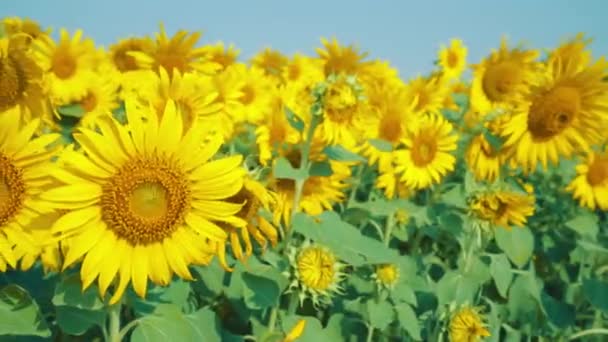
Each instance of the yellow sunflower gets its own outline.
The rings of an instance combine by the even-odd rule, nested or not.
[[[236,226],[246,226],[236,215],[243,206],[226,200],[239,192],[243,185],[242,156],[235,156],[210,161],[221,145],[221,139],[215,139],[204,145],[200,143],[200,126],[193,126],[182,136],[183,123],[174,103],[170,100],[160,122],[154,112],[140,113],[145,109],[127,100],[126,107],[127,125],[123,126],[113,119],[98,122],[99,132],[84,128],[74,135],[85,154],[68,150],[62,159],[63,167],[53,174],[63,184],[40,195],[48,204],[68,211],[52,225],[52,231],[70,243],[63,264],[64,270],[82,258],[81,275],[83,288],[87,288],[97,278],[101,295],[104,296],[112,281],[118,279],[110,303],[117,303],[130,282],[138,296],[145,297],[148,277],[155,284],[168,285],[174,272],[184,279],[192,279],[188,266],[192,264],[208,264],[219,245],[226,241],[228,233],[213,221],[226,222]]]
[[[375,272],[372,277],[380,288],[393,289],[397,283],[400,277],[400,272],[399,267],[395,264],[384,264],[376,266]]]
[[[248,224],[246,227],[234,227],[227,224],[222,225],[228,232],[231,250],[236,259],[244,261],[252,254],[253,248],[251,240],[252,237],[264,250],[269,241],[272,246],[276,246],[279,237],[277,228],[274,222],[270,221],[260,214],[261,209],[265,210],[270,214],[276,205],[277,199],[276,195],[271,191],[267,190],[264,185],[248,176],[244,180],[244,186],[237,194],[229,198],[228,201],[238,204],[245,204],[236,215]],[[220,246],[218,255],[220,261],[224,268],[230,269],[225,259],[224,247]]]
[[[395,171],[401,174],[400,181],[410,188],[418,190],[426,188],[435,183],[439,183],[444,175],[454,169],[456,159],[452,153],[456,150],[458,137],[453,131],[453,125],[439,115],[429,115],[421,118],[417,121],[411,122],[407,129],[406,136],[402,141],[405,148],[395,151]]]
[[[460,39],[452,39],[449,46],[442,46],[439,52],[439,64],[445,77],[449,79],[458,79],[466,68],[467,48]]]
[[[338,74],[357,75],[363,67],[367,66],[370,62],[363,60],[369,55],[366,52],[360,53],[358,47],[352,45],[348,46],[341,46],[335,37],[331,41],[323,37],[321,40],[324,48],[317,48],[316,51],[319,57],[323,62],[323,69],[326,77],[332,74]]]
[[[300,54],[295,54],[284,67],[282,71],[282,82],[288,85],[302,80],[308,78],[320,81],[324,79],[323,68],[322,62],[318,59]]]
[[[603,80],[608,74],[608,62],[602,59],[583,69],[571,63],[565,71],[556,64],[550,64],[540,80],[531,90],[530,95],[525,98],[513,112],[509,121],[505,124],[502,134],[506,139],[505,146],[514,146],[515,151],[513,161],[527,172],[535,170],[539,163],[546,169],[548,162],[557,163],[560,156],[569,157],[574,153],[587,150],[592,145],[605,139],[608,126],[608,83]]]
[[[264,118],[272,111],[275,98],[278,97],[278,92],[273,81],[259,68],[255,68],[247,67],[243,64],[235,64],[234,67],[241,76],[243,83],[240,91],[242,94],[239,99],[242,105],[240,108],[243,111],[237,115],[241,121],[257,124],[261,124]]]
[[[310,121],[310,112],[314,99],[312,92],[325,78],[321,70],[313,67],[307,69],[297,78],[299,79],[287,83],[280,88],[280,95],[286,107],[304,121]]]
[[[465,162],[474,175],[477,181],[483,180],[492,182],[499,178],[502,165],[507,161],[512,149],[501,146],[497,149],[491,145],[484,133],[480,133],[473,137],[465,151]],[[495,136],[498,136],[502,125],[507,117],[503,116],[492,120],[486,123],[487,130]]]
[[[95,49],[93,40],[89,38],[82,40],[83,32],[78,29],[71,38],[67,30],[61,28],[59,42],[53,41],[50,37],[44,36],[38,41],[34,42],[34,54],[38,63],[47,74],[46,80],[48,84],[51,98],[55,101],[64,101],[72,98],[84,96],[86,92],[83,83],[94,71],[97,53]]]
[[[61,216],[61,211],[55,210],[47,213],[38,215],[30,221],[24,228],[26,234],[15,241],[14,252],[17,259],[20,260],[19,265],[21,270],[26,271],[30,269],[39,258],[45,272],[59,272],[61,269],[61,257],[60,244],[53,235],[50,229],[55,220]]]
[[[507,40],[503,38],[500,48],[494,51],[480,63],[472,66],[473,70],[473,78],[471,88],[471,106],[485,115],[494,110],[511,108],[516,100],[520,98],[526,94],[531,83],[535,81],[541,64],[535,60],[539,57],[539,52],[535,50],[527,50],[519,48],[509,49],[507,45]]]
[[[182,30],[178,30],[173,37],[169,38],[167,35],[163,24],[161,22],[160,27],[160,32],[156,34],[156,41],[152,51],[130,51],[126,53],[135,58],[138,67],[146,69],[151,69],[158,72],[162,66],[171,76],[174,69],[183,73],[196,71],[206,74],[214,74],[220,67],[219,63],[211,62],[208,58],[208,54],[203,47],[195,47],[201,36],[200,32],[190,32]]]
[[[43,36],[48,36],[50,33],[50,29],[43,29],[38,22],[35,21],[28,18],[12,17],[8,17],[3,19],[2,23],[4,27],[4,31],[9,37],[15,35],[22,33],[28,35],[32,40],[36,40]]]
[[[207,45],[202,48],[207,54],[209,60],[221,66],[221,69],[217,70],[219,71],[223,70],[237,62],[240,50],[236,49],[233,44],[228,45],[230,46],[225,46],[223,42],[219,42],[214,45]]]
[[[490,333],[484,325],[483,318],[479,313],[477,308],[466,306],[461,308],[452,315],[449,324],[449,338],[451,342],[476,342],[481,341],[482,338],[490,336]]]
[[[151,54],[154,50],[154,42],[148,37],[139,38],[135,37],[123,39],[110,46],[109,57],[110,60],[117,69],[121,72],[127,72],[137,70],[139,69],[136,59],[128,53],[133,52],[141,52],[145,54]]]
[[[27,255],[35,259],[39,254],[41,247],[47,241],[41,240],[35,240],[29,232],[31,225],[39,216],[53,212],[50,208],[39,200],[39,196],[52,181],[48,175],[53,166],[51,159],[56,151],[46,148],[59,138],[59,134],[49,134],[33,137],[40,123],[40,119],[32,119],[24,126],[20,126],[19,111],[11,110],[0,115],[0,271],[5,272],[8,266],[16,267],[17,261]],[[31,264],[31,258],[26,258],[26,263]],[[19,247],[14,252],[13,248],[17,243]]]
[[[284,106],[280,98],[275,98],[274,109],[268,114],[264,120],[264,124],[258,126],[255,131],[259,157],[259,161],[263,166],[267,166],[274,156],[284,154],[286,146],[294,145],[300,142],[302,138],[302,134],[292,127],[287,120]]]
[[[444,98],[448,95],[450,89],[446,81],[436,75],[435,76],[425,77],[419,76],[409,82],[406,87],[407,96],[411,99],[413,107],[412,111],[416,115],[420,116],[426,114],[440,114],[443,107]]]
[[[379,175],[376,180],[375,187],[382,190],[387,199],[399,198],[408,198],[413,194],[413,189],[409,188],[406,184],[400,181],[401,175],[395,172],[395,168],[391,164],[391,166],[379,171]]]
[[[22,36],[14,36],[9,38],[0,38],[0,113],[17,106],[26,119],[33,115],[38,116],[43,115],[46,111],[46,100],[43,91],[42,81],[43,73],[39,66],[36,64],[29,51],[28,42],[29,38]]]
[[[263,70],[265,74],[269,76],[274,78],[277,82],[281,82],[281,74],[284,68],[288,64],[289,59],[278,50],[274,50],[270,48],[266,48],[260,52],[253,57],[250,62],[253,67],[259,68]]]
[[[327,247],[306,241],[300,248],[291,247],[288,255],[292,268],[291,273],[287,274],[293,279],[289,286],[289,291],[297,291],[301,306],[306,297],[310,297],[315,307],[321,305],[330,303],[333,295],[342,293],[342,289],[340,283],[346,275],[342,271],[344,266],[332,252]]]
[[[608,147],[602,153],[592,152],[588,155],[586,161],[576,167],[577,175],[568,186],[567,190],[573,193],[573,197],[579,201],[581,205],[589,208],[593,210],[597,208],[601,210],[608,211]]]
[[[498,190],[494,189],[477,193],[472,196],[469,200],[469,209],[471,214],[479,220],[492,226],[509,229],[513,226],[519,226],[521,227],[525,225],[528,217],[534,214],[535,208],[535,198],[533,194],[526,194],[510,191]]]

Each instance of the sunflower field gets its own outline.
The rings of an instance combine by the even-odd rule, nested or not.
[[[454,38],[438,50],[432,73],[405,78],[387,61],[375,59],[355,46],[324,38],[314,53],[288,56],[267,47],[245,62],[232,44],[199,45],[200,33],[182,30],[168,36],[162,24],[155,35],[126,38],[104,48],[80,31],[50,30],[27,18],[6,17],[0,26],[0,341],[254,341],[258,342],[323,341],[608,341],[608,60],[592,55],[589,37],[577,33],[554,47],[533,48],[502,39],[481,61],[468,61],[465,43]]]

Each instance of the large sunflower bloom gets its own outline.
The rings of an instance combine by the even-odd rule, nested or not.
[[[474,194],[469,200],[469,209],[471,214],[478,219],[497,227],[501,227],[505,229],[511,229],[512,225],[521,227],[525,225],[528,217],[534,214],[535,208],[535,197],[531,194],[521,194],[517,192],[498,190],[490,190]]]
[[[574,198],[578,200],[580,204],[593,210],[597,208],[601,210],[608,211],[608,148],[603,153],[591,152],[584,163],[582,163],[576,167],[577,175],[568,186],[567,190],[573,193]]]
[[[128,101],[126,105],[127,127],[112,119],[98,123],[100,133],[83,127],[74,137],[86,155],[69,150],[62,159],[64,167],[53,175],[64,184],[40,195],[55,207],[68,211],[52,225],[52,231],[70,242],[63,265],[64,270],[82,258],[81,275],[83,288],[87,288],[97,278],[101,295],[104,296],[113,279],[118,280],[110,303],[119,301],[130,281],[139,296],[145,297],[148,277],[153,283],[164,285],[169,283],[173,273],[185,279],[192,279],[188,266],[192,264],[207,264],[217,249],[228,237],[227,232],[212,221],[226,222],[243,227],[244,223],[234,215],[241,210],[242,204],[231,203],[226,200],[240,191],[244,172],[241,167],[241,155],[210,161],[221,145],[221,141],[216,139],[202,146],[200,142],[199,126],[193,126],[182,136],[183,123],[174,103],[170,100],[160,123],[152,108],[145,115],[140,108]]]

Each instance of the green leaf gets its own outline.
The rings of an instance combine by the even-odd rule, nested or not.
[[[71,335],[81,335],[87,332],[91,327],[95,325],[103,327],[106,319],[106,312],[103,310],[97,310],[99,311],[80,309],[73,306],[60,305],[55,308],[57,324],[61,327],[61,330]]]
[[[309,171],[309,175],[312,176],[316,176],[327,177],[332,175],[333,171],[329,162],[327,161],[316,161],[311,164]]]
[[[160,297],[161,301],[174,304],[182,308],[187,302],[191,292],[191,288],[190,283],[185,281],[181,279],[174,279],[168,287],[161,287],[162,293]]]
[[[273,174],[275,178],[299,180],[303,180],[307,178],[306,170],[298,169],[294,168],[288,160],[284,157],[279,157],[276,161],[273,170]]]
[[[448,191],[441,195],[441,202],[454,207],[458,208],[463,209],[467,208],[466,197],[463,186],[459,184],[455,185]]]
[[[498,151],[502,148],[503,143],[502,139],[496,135],[495,135],[488,130],[486,130],[488,129],[484,130],[484,136],[494,151]]]
[[[565,223],[565,225],[573,230],[582,236],[594,240],[599,232],[598,217],[590,212],[586,211],[576,216],[575,218]]]
[[[393,147],[391,142],[380,139],[371,139],[367,141],[369,142],[369,144],[376,148],[378,150],[382,152],[391,152],[393,151]]]
[[[204,284],[212,293],[217,294],[221,293],[224,289],[224,285],[223,281],[225,272],[218,262],[217,258],[213,258],[215,259],[208,265],[204,266],[196,266],[192,269],[198,274],[200,282],[204,283]]]
[[[50,337],[51,333],[44,319],[41,315],[38,306],[26,290],[16,285],[12,284],[4,287],[0,291],[0,328],[0,335],[36,336],[45,337]]]
[[[541,301],[540,298],[540,288],[539,281],[531,274],[517,275],[509,290],[508,297],[508,305],[509,321],[516,320],[527,322],[531,324],[535,322],[539,319]]]
[[[411,287],[411,286],[404,281],[397,283],[394,290],[390,293],[392,298],[398,301],[407,303],[415,306],[417,305],[417,301],[414,290]]]
[[[439,306],[453,302],[455,302],[459,304],[467,302],[471,303],[477,292],[480,284],[469,276],[466,276],[454,271],[450,271],[441,278],[437,284],[436,292]]]
[[[67,116],[77,118],[81,118],[86,112],[83,107],[79,104],[70,104],[72,105],[67,105],[61,106],[57,108],[58,113],[63,116]]]
[[[394,319],[395,314],[391,304],[386,301],[377,302],[373,299],[367,301],[367,310],[369,315],[370,323],[373,327],[382,330],[386,328]]]
[[[198,338],[193,341],[222,341],[219,328],[219,323],[215,312],[208,308],[204,308],[185,316],[186,320],[189,324],[194,333],[194,334]]]
[[[595,307],[601,310],[606,314],[608,314],[608,282],[597,279],[589,278],[591,279],[583,279],[583,292],[590,303]]]
[[[104,308],[104,304],[99,297],[97,288],[94,286],[89,287],[86,291],[82,292],[82,286],[80,280],[80,276],[77,274],[72,274],[60,280],[57,284],[52,302],[56,306],[70,306],[81,309],[92,310],[99,310]]]
[[[548,317],[550,322],[560,328],[565,328],[574,324],[575,318],[575,308],[572,304],[564,303],[555,299],[543,291],[541,294],[541,302],[544,309]]]
[[[414,310],[409,304],[402,303],[396,305],[395,308],[400,324],[410,335],[413,339],[417,340],[421,340],[420,331],[420,327],[418,319]]]
[[[214,312],[206,308],[200,310],[189,315],[184,315],[177,306],[170,304],[161,304],[155,313],[141,318],[133,332],[131,338],[131,342],[156,342],[179,341],[221,341],[217,325],[217,320]]]
[[[513,278],[513,274],[511,270],[511,265],[508,258],[503,254],[497,254],[491,256],[490,272],[500,295],[504,298],[508,298],[507,297],[508,290]]]
[[[282,325],[283,331],[288,332],[297,324],[299,320],[304,319],[306,323],[304,330],[302,334],[297,340],[297,342],[313,342],[328,341],[326,333],[323,328],[320,321],[314,317],[308,316],[297,316],[289,316],[282,320]]]
[[[299,132],[303,132],[305,127],[305,124],[303,120],[292,111],[286,107],[285,111],[285,115],[290,126],[295,129]]]
[[[495,236],[496,242],[499,248],[504,251],[511,261],[520,268],[524,266],[529,260],[533,253],[534,247],[534,237],[529,228],[525,227],[521,228],[516,227],[509,230],[503,229],[501,228],[495,229]]]
[[[270,279],[252,274],[247,272],[245,272],[241,275],[245,286],[243,288],[243,297],[247,306],[252,309],[262,309],[276,305],[278,302],[280,291],[279,285]]]
[[[348,150],[340,145],[335,145],[331,146],[328,146],[323,149],[323,153],[327,155],[329,159],[340,161],[355,162],[359,161],[360,162],[365,162],[366,159],[359,155],[355,153]]]

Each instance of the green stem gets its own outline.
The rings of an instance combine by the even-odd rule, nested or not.
[[[269,319],[268,328],[270,333],[274,332],[275,327],[278,315],[278,307],[273,307],[271,310]]]
[[[136,319],[130,322],[121,329],[119,335],[119,341],[122,341],[130,330],[140,323],[140,319]]]
[[[116,304],[109,307],[109,311],[108,322],[109,325],[108,330],[108,342],[121,342],[120,326],[121,302]]]
[[[362,162],[361,164],[357,166],[357,169],[355,173],[355,177],[353,178],[353,182],[352,187],[347,203],[346,208],[349,208],[354,201],[355,203],[358,188],[360,185],[361,181],[361,177],[363,173],[364,169],[364,165]]]
[[[374,328],[370,325],[372,324],[368,324],[368,332],[366,340],[366,342],[371,342],[373,337]]]
[[[586,336],[591,335],[599,334],[608,335],[608,329],[602,328],[594,328],[592,329],[584,330],[570,336],[568,340],[572,340]]]
[[[394,225],[394,213],[391,213],[391,214],[387,216],[387,219],[385,224],[384,243],[387,247],[389,245],[392,234],[392,232]]]

